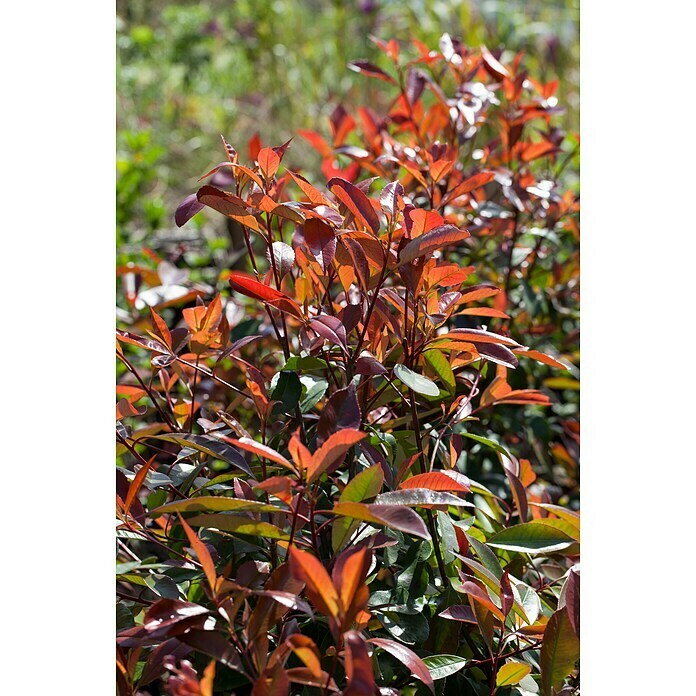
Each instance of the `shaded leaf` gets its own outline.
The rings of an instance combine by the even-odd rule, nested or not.
[[[192,526],[201,526],[212,529],[217,529],[221,531],[233,534],[239,534],[271,539],[289,540],[289,535],[284,532],[276,526],[266,522],[256,521],[246,517],[239,516],[223,513],[198,515],[190,519],[189,522]]]
[[[280,508],[267,504],[250,500],[219,496],[200,496],[192,498],[174,501],[153,509],[148,513],[152,518],[164,514],[187,512],[241,512],[252,511],[256,512],[267,511],[280,512]]]
[[[175,222],[178,227],[181,227],[196,214],[206,206],[199,201],[196,194],[191,194],[182,201],[177,208],[175,214]]]
[[[541,670],[542,692],[545,696],[551,696],[553,689],[559,690],[567,676],[572,672],[580,655],[580,643],[571,624],[568,614],[564,609],[559,609],[551,616],[545,629],[539,662]]]

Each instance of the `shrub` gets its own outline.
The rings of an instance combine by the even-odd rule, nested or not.
[[[552,124],[555,85],[535,83],[523,70],[521,56],[504,66],[500,54],[469,49],[445,35],[437,52],[415,42],[416,58],[403,63],[397,42],[379,44],[394,66],[391,72],[359,60],[352,67],[395,90],[393,105],[384,117],[362,106],[354,119],[343,106],[333,111],[331,144],[314,132],[302,133],[322,154],[326,187],[281,166],[290,143],[271,148],[252,140],[248,164],[223,137],[227,160],[201,178],[210,180],[176,210],[179,226],[206,207],[225,215],[243,242],[244,270],[231,263],[208,285],[148,251],[157,264],[120,268],[126,310],[117,333],[120,381],[117,388],[118,687],[122,695],[163,688],[170,694],[408,693],[571,693],[579,684],[579,515],[561,502],[577,495],[576,463],[565,447],[566,467],[560,482],[525,456],[525,417],[538,418],[553,400],[528,367],[526,385],[514,382],[520,366],[537,364],[556,375],[571,366],[564,356],[538,350],[539,336],[557,338],[565,328],[556,318],[576,311],[574,251],[560,268],[550,252],[558,236],[575,234],[576,196],[561,192],[552,173],[573,155],[562,155],[563,135]],[[538,282],[556,301],[541,331],[525,297]],[[491,425],[498,410],[522,414],[499,422],[515,426],[504,438]],[[531,233],[538,243],[521,254],[520,238]]]

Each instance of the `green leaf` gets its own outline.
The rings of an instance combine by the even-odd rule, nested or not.
[[[525,663],[511,660],[501,667],[496,676],[496,686],[508,686],[517,684],[522,679],[531,672],[531,666]]]
[[[383,485],[384,475],[381,466],[377,464],[360,472],[347,484],[339,498],[339,502],[360,502],[373,498],[378,495]],[[360,524],[345,517],[337,517],[332,526],[332,548],[337,552]]]
[[[328,388],[328,381],[322,378],[317,378],[310,376],[303,376],[300,379],[306,390],[305,394],[300,403],[300,409],[303,414],[311,410],[325,394]]]
[[[506,449],[496,442],[488,438],[469,433],[462,433],[462,435],[488,447],[493,449],[498,452],[504,455],[509,459],[512,459],[511,455]]]
[[[562,608],[556,611],[550,618],[544,633],[544,638],[539,661],[541,670],[542,686],[542,693],[546,696],[550,696],[552,689],[558,690],[567,676],[571,673],[580,655],[580,642],[573,629],[566,609]]]
[[[271,389],[270,398],[280,403],[274,405],[273,412],[284,411],[289,413],[293,411],[299,402],[302,392],[302,385],[297,373],[290,371],[281,371],[275,375],[271,383]]]
[[[554,526],[549,525],[540,520],[535,520],[531,522],[512,526],[499,532],[488,539],[487,544],[496,548],[527,553],[548,553],[563,550],[575,543],[573,539],[564,532]]]
[[[466,534],[467,539],[476,552],[481,562],[495,577],[499,581],[503,573],[503,569],[495,554],[483,543],[470,534]]]
[[[429,633],[429,621],[423,613],[412,614],[396,613],[389,611],[384,612],[377,610],[373,610],[372,612],[390,634],[398,640],[408,645],[421,645],[428,639]]]
[[[189,499],[176,501],[154,509],[148,514],[152,517],[167,513],[186,512],[218,512],[233,511],[237,512],[252,511],[258,512],[265,511],[281,512],[281,508],[268,504],[249,500],[218,496],[202,496]]]
[[[126,605],[121,602],[117,602],[116,609],[116,626],[118,630],[134,627],[135,623],[133,615],[130,609]]]
[[[237,516],[224,513],[216,513],[218,514],[199,515],[192,518],[188,521],[191,526],[205,527],[231,533],[247,535],[273,539],[289,540],[290,536],[274,525],[264,522],[255,521],[247,517]]]
[[[311,356],[302,357],[298,356],[291,356],[287,361],[282,370],[293,371],[301,371],[324,370],[328,368],[328,364],[325,360]]]
[[[440,655],[435,655],[423,658],[423,662],[425,663],[429,670],[433,680],[443,679],[459,671],[465,667],[467,662],[465,658],[449,654],[442,654]]]
[[[447,392],[454,394],[456,387],[456,380],[448,359],[440,350],[433,349],[425,352],[424,357],[446,387]]]
[[[144,579],[147,586],[154,592],[162,598],[177,599],[177,600],[181,598],[178,586],[176,584],[169,576],[161,574],[148,574]]]
[[[398,379],[415,392],[427,396],[435,397],[439,396],[440,391],[436,384],[431,380],[414,372],[402,364],[398,364],[394,366],[394,374]]]

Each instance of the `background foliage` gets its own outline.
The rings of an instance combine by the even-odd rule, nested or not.
[[[272,2],[213,0],[203,3],[164,2],[160,0],[117,0],[118,177],[117,224],[121,259],[139,247],[129,243],[146,239],[153,248],[173,237],[172,214],[180,199],[194,187],[197,176],[215,164],[210,155],[217,149],[221,132],[236,143],[245,143],[257,131],[265,142],[282,143],[301,129],[325,125],[336,102],[368,103],[384,108],[382,92],[371,82],[346,69],[349,60],[365,59],[380,62],[379,52],[369,36],[405,41],[415,38],[434,47],[445,30],[471,45],[508,46],[512,51],[524,50],[529,70],[541,81],[560,78],[558,98],[567,110],[560,123],[571,132],[578,130],[579,84],[578,0],[472,0],[417,0],[276,0]],[[292,167],[316,166],[318,162],[307,147],[295,147],[287,154]],[[222,226],[219,221],[206,221],[207,225]],[[178,236],[190,238],[191,231]]]

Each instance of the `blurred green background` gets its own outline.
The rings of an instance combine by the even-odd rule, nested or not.
[[[325,131],[328,117],[335,105],[366,102],[379,109],[381,96],[375,88],[384,86],[346,69],[348,60],[367,59],[382,65],[382,56],[368,37],[395,38],[404,43],[415,37],[436,50],[439,38],[445,31],[471,45],[503,46],[512,53],[524,50],[531,74],[542,80],[560,79],[559,100],[567,109],[562,125],[571,132],[579,129],[579,0],[209,0],[205,3],[158,0],[117,0],[117,240],[119,261],[128,260],[144,243],[156,250],[178,243],[223,243],[222,238],[199,227],[216,223],[192,221],[192,228],[175,229],[173,213],[181,199],[195,190],[197,178],[225,157],[218,134],[224,134],[246,160],[247,140],[258,131],[264,144],[281,144],[302,127]],[[312,171],[318,163],[309,145],[298,137],[286,158],[288,165]]]

